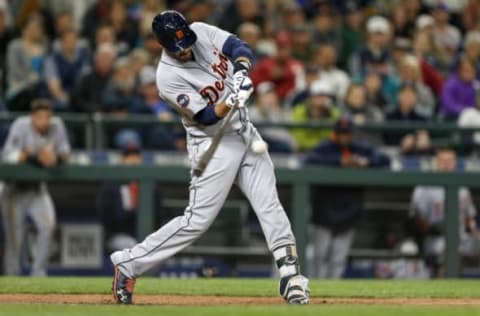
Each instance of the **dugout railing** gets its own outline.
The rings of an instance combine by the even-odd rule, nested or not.
[[[123,116],[108,114],[94,114],[90,115],[81,113],[60,113],[59,115],[65,122],[67,129],[80,131],[84,139],[85,149],[107,149],[107,135],[108,131],[115,128],[124,127],[139,128],[153,126],[181,126],[180,120],[166,121],[162,121],[152,115],[131,114]],[[422,130],[429,131],[433,139],[437,140],[436,144],[453,146],[462,148],[474,146],[469,135],[476,131],[480,131],[480,127],[459,128],[455,122],[439,120],[434,120],[425,123],[419,122],[412,123],[396,122],[388,122],[361,124],[357,124],[354,128],[360,130],[375,133],[395,133]],[[255,122],[256,127],[283,127],[290,130],[298,128],[316,129],[319,128],[332,128],[334,124],[327,122],[307,122],[303,123],[291,122],[274,123],[270,122]],[[0,115],[0,124],[7,124],[17,117],[26,114],[19,112],[2,112]]]
[[[310,186],[314,184],[342,186],[413,187],[417,185],[437,185],[446,187],[446,215],[445,220],[446,242],[446,277],[455,277],[459,276],[459,265],[460,259],[458,250],[459,240],[459,218],[457,210],[458,202],[457,190],[461,186],[476,188],[480,187],[480,172],[460,172],[446,173],[415,171],[405,171],[399,172],[387,170],[369,169],[356,170],[344,169],[305,167],[306,168],[276,168],[277,182],[282,185],[290,185],[292,191],[290,210],[291,220],[297,239],[301,260],[305,266],[305,253],[307,242],[307,235],[309,220],[309,202]],[[48,170],[25,165],[0,164],[0,181],[61,181],[84,182],[118,180],[138,180],[140,187],[139,217],[137,221],[137,228],[138,238],[142,239],[154,229],[153,210],[154,201],[153,194],[156,180],[167,183],[183,183],[187,184],[190,178],[188,168],[179,166],[156,166],[152,165],[132,166],[125,166],[95,165],[81,166],[71,164]]]

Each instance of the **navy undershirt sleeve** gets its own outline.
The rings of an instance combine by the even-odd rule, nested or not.
[[[222,49],[222,53],[229,57],[233,61],[240,57],[247,57],[253,65],[254,57],[252,51],[248,45],[237,37],[232,35],[227,38],[224,44]]]
[[[198,112],[194,117],[194,120],[199,123],[205,125],[212,125],[218,122],[221,118],[218,117],[215,112],[215,107],[213,106],[208,106]]]

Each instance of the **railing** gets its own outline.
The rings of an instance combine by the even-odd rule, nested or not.
[[[167,121],[161,121],[153,115],[129,115],[125,117],[120,117],[113,115],[90,115],[78,113],[62,113],[58,115],[65,121],[67,128],[82,128],[86,145],[86,149],[104,149],[106,145],[105,136],[108,129],[114,127],[135,127],[158,126],[173,126],[182,124],[179,120]],[[438,134],[446,136],[451,144],[458,144],[462,142],[462,135],[469,134],[475,131],[480,131],[480,127],[474,128],[460,128],[454,122],[440,121],[430,121],[432,122],[420,123],[388,122],[378,123],[371,123],[355,126],[355,129],[372,132],[383,132],[381,133],[413,131],[421,129],[429,131],[433,134]],[[327,122],[308,122],[304,123],[284,122],[280,123],[262,122],[258,122],[254,124],[258,127],[284,127],[288,129],[301,128],[307,128],[311,129],[320,128],[332,128],[334,124]],[[15,112],[8,113],[0,113],[0,122],[8,122],[25,113]]]
[[[417,185],[436,185],[446,187],[446,212],[445,223],[447,244],[446,249],[446,277],[457,277],[459,273],[459,256],[458,249],[459,241],[458,190],[459,186],[480,187],[480,173],[438,173],[414,171],[397,172],[386,170],[368,169],[356,170],[306,167],[301,169],[278,168],[276,171],[278,184],[291,185],[292,191],[291,218],[293,229],[296,235],[301,261],[305,266],[305,251],[307,243],[307,229],[309,221],[309,187],[314,184],[343,186],[374,186],[397,187],[413,187]],[[104,166],[94,165],[86,166],[66,165],[50,170],[36,168],[26,165],[16,165],[0,164],[0,180],[31,181],[83,181],[138,180],[140,185],[140,200],[137,230],[139,239],[143,239],[148,234],[153,231],[153,196],[155,181],[170,183],[188,183],[190,176],[187,168],[175,166]]]

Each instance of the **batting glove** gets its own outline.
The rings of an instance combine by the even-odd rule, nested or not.
[[[249,78],[248,73],[246,70],[242,70],[236,72],[233,77],[234,79],[234,89],[237,94],[239,103],[241,104],[245,104],[250,97],[253,92],[253,84],[251,79]]]
[[[233,93],[229,95],[225,101],[225,105],[230,108],[231,108],[238,102],[238,98],[237,94]]]

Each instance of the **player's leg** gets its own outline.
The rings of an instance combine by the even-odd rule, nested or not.
[[[348,256],[352,243],[354,235],[354,231],[355,230],[351,229],[346,231],[339,234],[335,235],[332,241],[331,252],[329,263],[329,272],[328,274],[329,278],[337,279],[342,277],[345,270]]]
[[[276,187],[276,183],[273,164],[267,152],[258,156],[248,149],[239,171],[237,179],[237,183],[239,187],[248,199],[254,210],[259,220],[269,248],[272,252],[280,273],[280,294],[290,303],[308,303],[309,297],[308,280],[300,274],[300,268],[295,243],[295,238],[293,234],[289,220],[279,200]]]
[[[48,265],[49,249],[52,237],[56,224],[56,219],[54,205],[49,193],[46,190],[42,189],[31,199],[28,209],[28,215],[32,220],[37,230],[37,234],[34,246],[33,260],[31,272],[31,275],[36,276],[46,276],[47,272],[46,270]]]
[[[332,242],[332,235],[330,230],[326,228],[321,226],[315,225],[313,231],[313,252],[314,264],[316,268],[315,273],[317,274],[309,275],[318,278],[326,278],[328,274],[329,266],[329,259]]]
[[[208,165],[202,176],[192,178],[190,189],[189,204],[183,216],[176,217],[158,230],[150,235],[141,243],[132,248],[113,253],[111,259],[116,268],[115,287],[117,292],[113,294],[118,303],[131,303],[132,284],[125,292],[120,283],[124,280],[129,282],[163,261],[188,246],[205,232],[214,220],[224,203],[236,175],[243,154],[244,146],[237,136],[235,141],[229,141],[230,138],[226,137],[220,144],[214,156]],[[208,147],[209,142],[204,140],[199,143],[189,144],[190,159],[195,164],[204,150]]]
[[[27,198],[13,192],[7,189],[4,192],[2,196],[2,204],[3,226],[5,235],[4,254],[4,275],[20,275],[21,259],[21,251],[23,242],[23,238],[25,230],[25,203]]]

